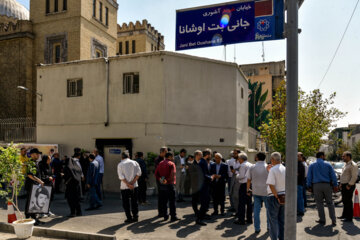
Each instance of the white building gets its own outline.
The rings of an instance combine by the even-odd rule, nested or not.
[[[226,155],[235,147],[246,149],[248,145],[248,84],[240,69],[236,64],[168,52],[154,52],[123,56],[111,57],[107,61],[103,58],[42,66],[37,68],[37,91],[44,95],[37,103],[37,143],[57,143],[62,146],[63,154],[71,155],[74,147],[91,150],[96,146],[105,153],[105,177],[104,182],[106,190],[117,190],[119,185],[110,183],[117,178],[115,169],[120,159],[118,154],[126,148],[132,153],[139,151],[157,153],[160,147],[165,145],[176,150],[184,147],[191,153],[194,149],[209,147]]]

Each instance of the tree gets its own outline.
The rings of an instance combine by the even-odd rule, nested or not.
[[[260,82],[261,83],[257,82],[251,83],[251,80],[249,80],[249,88],[250,92],[249,97],[249,126],[259,131],[259,127],[263,124],[261,123],[267,122],[269,113],[271,113],[267,110],[265,110],[266,105],[270,102],[266,100],[268,94],[268,90],[265,91],[265,93],[262,93],[262,87],[264,83]]]
[[[356,162],[360,162],[360,141],[359,141],[352,147],[351,151],[352,155],[352,159]]]
[[[334,123],[339,119],[345,116],[345,114],[333,106],[336,93],[331,94],[328,98],[324,98],[322,93],[317,89],[316,89],[307,94],[299,89],[298,114],[298,151],[302,152],[305,156],[311,156],[317,152],[321,144],[321,138],[329,133],[331,128],[335,126]],[[285,84],[283,83],[276,92],[270,118],[268,123],[264,123],[260,128],[261,136],[272,149],[279,152],[285,156],[286,144],[286,93]]]

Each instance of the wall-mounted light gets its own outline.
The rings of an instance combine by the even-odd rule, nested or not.
[[[18,89],[23,89],[21,90],[29,91],[38,96],[39,96],[40,100],[41,102],[42,100],[43,95],[42,94],[37,92],[37,91],[34,90],[32,91],[27,88],[23,86],[17,86]]]

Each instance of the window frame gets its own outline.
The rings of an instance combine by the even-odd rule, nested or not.
[[[67,0],[63,0],[63,11],[67,11]]]
[[[58,0],[54,0],[54,12],[58,12],[59,8],[57,7],[59,7]]]
[[[129,54],[129,41],[125,41],[125,54]]]
[[[46,0],[46,1],[45,5],[46,3],[45,9],[45,13],[48,14],[50,13],[50,0]]]
[[[83,95],[83,79],[81,78],[74,78],[72,79],[67,79],[67,96],[68,98],[77,97],[82,97]]]
[[[102,22],[103,20],[102,12],[103,4],[102,2],[99,2],[99,21]]]
[[[136,41],[134,40],[132,40],[132,52],[133,54],[136,53]]]
[[[61,43],[54,43],[53,46],[53,63],[61,63]],[[59,56],[57,56],[57,47],[59,50]],[[58,61],[56,60],[59,59]]]
[[[93,17],[96,18],[96,0],[93,0]]]
[[[119,55],[123,55],[123,42],[119,42]]]
[[[109,14],[109,8],[107,7],[105,7],[105,25],[108,26],[109,22],[108,23],[109,18],[108,20]]]
[[[123,73],[123,94],[139,94],[140,92],[140,76],[139,72],[129,72],[127,73]]]

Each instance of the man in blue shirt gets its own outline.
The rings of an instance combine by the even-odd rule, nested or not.
[[[336,220],[334,204],[332,198],[332,192],[338,192],[338,185],[336,176],[333,168],[330,163],[323,161],[325,160],[325,156],[324,152],[318,152],[316,155],[317,161],[309,166],[308,174],[307,179],[307,186],[314,194],[316,204],[318,211],[319,218],[316,222],[320,224],[325,225],[325,215],[323,201],[325,197],[326,204],[329,210],[329,214],[332,221],[332,225],[336,227]]]

